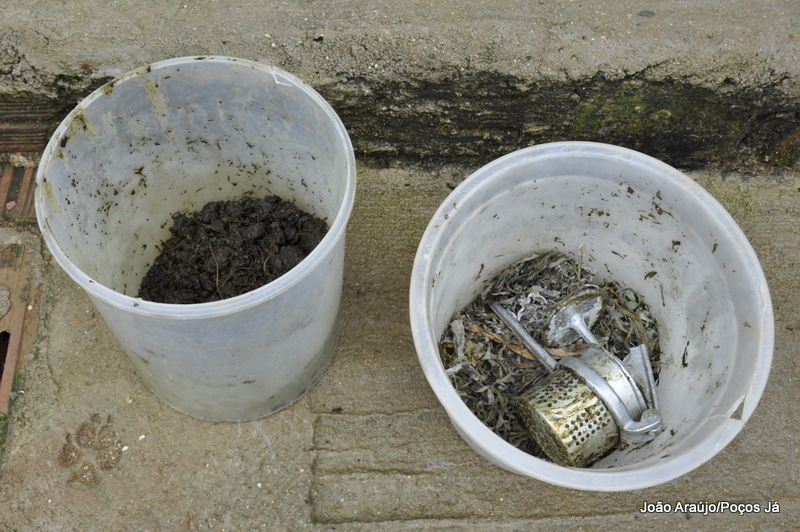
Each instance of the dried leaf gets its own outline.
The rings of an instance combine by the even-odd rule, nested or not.
[[[512,342],[499,335],[485,329],[475,324],[472,324],[465,327],[465,330],[477,333],[482,334],[493,341],[502,345],[522,357],[531,360],[537,361],[538,359],[524,347],[517,343]]]
[[[581,262],[556,250],[536,254],[510,266],[486,284],[479,297],[453,316],[450,325],[440,340],[440,354],[448,376],[460,397],[482,422],[511,444],[539,458],[544,456],[518,414],[518,401],[546,372],[534,355],[516,341],[512,341],[513,335],[488,306],[488,301],[501,301],[540,344],[548,321],[561,301],[578,291],[591,287],[599,289],[606,303],[606,311],[597,322],[593,331],[603,347],[622,358],[632,346],[645,343],[651,355],[654,371],[658,372],[660,352],[656,322],[640,294],[613,281],[598,283],[594,272]],[[547,349],[554,358],[579,355],[583,341],[577,341],[573,344]]]
[[[581,351],[579,350],[569,350],[569,349],[554,347],[556,348],[545,348],[554,358],[559,358],[575,356],[579,355]]]

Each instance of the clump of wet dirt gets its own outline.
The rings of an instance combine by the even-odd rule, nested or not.
[[[74,433],[68,432],[65,437],[65,442],[58,453],[58,463],[63,467],[72,470],[72,475],[68,478],[68,482],[88,486],[97,485],[102,475],[97,473],[115,468],[119,463],[127,447],[112,425],[113,421],[109,414],[104,424],[100,414],[93,414],[89,421],[82,423]]]
[[[160,245],[161,252],[142,281],[138,297],[155,302],[185,304],[211,302],[240,295],[271,282],[289,271],[305,258],[320,242],[328,230],[326,223],[277,196],[269,196],[261,199],[245,197],[232,201],[217,201],[206,204],[198,213],[174,213],[170,238]]]

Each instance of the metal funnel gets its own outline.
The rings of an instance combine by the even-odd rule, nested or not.
[[[582,337],[587,342],[591,344],[599,344],[590,329],[594,325],[605,309],[605,303],[600,292],[595,289],[586,289],[575,293],[562,302],[549,321],[545,335],[545,343],[551,346],[562,346],[571,344]]]

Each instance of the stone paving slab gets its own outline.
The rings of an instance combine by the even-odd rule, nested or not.
[[[190,418],[164,405],[149,392],[84,294],[52,263],[41,271],[46,279],[39,336],[21,379],[12,405],[9,437],[0,468],[0,529],[16,531],[65,530],[143,530],[433,530],[624,529],[789,530],[800,520],[800,429],[797,424],[799,299],[800,213],[800,174],[771,170],[745,177],[708,170],[691,174],[727,207],[743,228],[761,259],[774,297],[777,335],[772,373],[758,408],[739,436],[714,459],[681,478],[653,488],[619,493],[578,492],[508,473],[479,458],[456,433],[427,384],[417,362],[408,326],[407,295],[410,269],[418,241],[432,213],[469,168],[361,168],[359,193],[348,233],[340,345],[328,371],[306,396],[280,413],[247,423],[210,423]],[[639,512],[646,501],[674,504],[725,501],[743,503],[780,503],[780,513],[749,515]]]

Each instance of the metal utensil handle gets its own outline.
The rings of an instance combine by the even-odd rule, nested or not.
[[[592,367],[578,357],[568,357],[560,360],[559,365],[569,369],[584,380],[587,386],[605,405],[619,429],[621,438],[623,442],[635,445],[651,441],[663,428],[660,411],[649,409],[643,411],[638,421],[633,419],[625,404],[607,381]]]
[[[570,319],[567,325],[579,334],[588,344],[599,344],[598,340],[585,323],[582,316],[575,314]]]
[[[528,350],[532,352],[550,374],[555,370],[557,363],[555,359],[539,344],[534,339],[520,323],[512,313],[498,302],[491,302],[490,306],[494,312],[512,331],[522,342]]]

